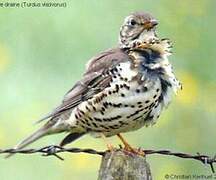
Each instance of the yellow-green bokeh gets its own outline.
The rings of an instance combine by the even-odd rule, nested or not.
[[[169,57],[178,77],[183,84],[183,90],[174,99],[168,109],[164,112],[159,121],[155,126],[139,130],[125,135],[132,145],[149,149],[167,149],[178,151],[194,153],[199,152],[213,155],[216,150],[215,138],[216,116],[216,70],[215,29],[216,1],[212,0],[130,0],[111,0],[71,1],[62,1],[67,3],[67,8],[0,8],[0,95],[0,148],[9,148],[38,127],[34,122],[55,107],[61,100],[66,91],[80,78],[85,67],[85,63],[93,56],[99,52],[117,45],[119,28],[125,16],[134,11],[149,11],[159,20],[158,33],[160,37],[169,37],[174,43],[173,55]],[[0,156],[0,180],[7,180],[49,179],[56,180],[62,179],[67,180],[76,179],[96,179],[100,162],[100,157],[92,155],[74,154],[63,154],[66,161],[62,162],[52,156],[47,158],[36,155],[19,155],[7,160]],[[165,174],[211,174],[210,170],[197,161],[185,160],[172,157],[156,156],[149,156],[147,159],[151,167],[154,179],[164,179]],[[85,137],[70,145],[71,147],[90,148],[101,150],[106,148],[102,140],[93,138],[89,136]],[[51,144],[56,144],[65,136],[63,134],[45,138],[31,146],[36,148]],[[109,139],[117,146],[119,141],[114,137]]]

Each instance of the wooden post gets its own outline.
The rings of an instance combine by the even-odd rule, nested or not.
[[[149,165],[146,161],[145,157],[139,156],[140,155],[129,154],[125,152],[122,150],[116,150],[118,151],[109,152],[105,152],[107,153],[103,156],[99,172],[98,180],[152,180],[152,178]]]

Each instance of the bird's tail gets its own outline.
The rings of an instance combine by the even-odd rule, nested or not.
[[[46,126],[41,127],[39,130],[38,130],[26,138],[18,144],[12,149],[16,150],[20,150],[32,143],[39,139],[40,138],[46,135],[50,134],[51,130],[51,129]],[[12,156],[13,154],[14,156],[14,153],[11,153],[5,157],[8,158]]]

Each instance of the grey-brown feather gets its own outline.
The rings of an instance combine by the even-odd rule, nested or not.
[[[88,64],[85,72],[84,75],[81,80],[76,83],[66,94],[60,106],[59,106],[46,116],[40,120],[38,121],[44,120],[50,118],[54,119],[52,118],[60,117],[62,113],[63,113],[68,110],[71,110],[82,102],[90,98],[97,93],[101,91],[109,85],[110,81],[110,76],[102,76],[102,74],[104,74],[108,71],[115,67],[115,66],[121,62],[128,61],[130,57],[128,55],[126,52],[119,48],[115,48],[101,53],[97,56],[91,59]]]

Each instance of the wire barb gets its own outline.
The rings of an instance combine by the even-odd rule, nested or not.
[[[17,153],[20,154],[28,154],[41,153],[43,157],[44,156],[54,156],[61,160],[65,160],[60,156],[57,154],[59,153],[67,152],[72,153],[85,153],[103,156],[104,154],[105,156],[106,151],[99,151],[92,149],[86,148],[88,149],[72,148],[64,148],[60,146],[52,145],[37,149],[26,149],[22,150],[10,149],[1,150],[0,148],[0,154],[12,153],[13,154]],[[193,159],[201,162],[205,165],[209,165],[213,173],[215,173],[214,167],[214,163],[216,163],[216,155],[212,158],[206,155],[202,155],[199,153],[198,153],[195,155],[188,154],[186,153],[176,152],[172,152],[169,150],[148,150],[140,149],[146,154],[144,155],[158,154],[170,156],[173,156],[186,159]],[[121,146],[120,149],[122,149]]]

